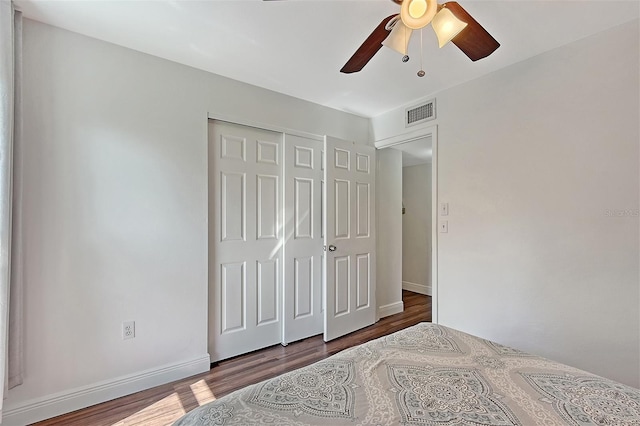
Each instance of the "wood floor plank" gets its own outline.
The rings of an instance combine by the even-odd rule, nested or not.
[[[175,382],[140,392],[34,424],[40,426],[162,426],[169,425],[186,413],[211,400],[221,397],[244,387],[311,364],[343,350],[386,335],[421,322],[431,321],[431,297],[403,290],[404,312],[384,318],[375,324],[338,339],[325,343],[320,335],[292,343],[285,347],[278,345],[220,362],[208,372]]]

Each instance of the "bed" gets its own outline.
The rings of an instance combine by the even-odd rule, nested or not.
[[[195,409],[177,421],[174,425],[183,426],[267,424],[274,425],[485,425],[490,426],[517,425],[640,425],[640,390],[564,365],[442,326],[429,323],[422,323],[344,351],[322,361],[245,388]]]

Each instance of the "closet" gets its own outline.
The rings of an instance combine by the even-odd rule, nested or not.
[[[284,344],[322,333],[329,340],[374,323],[375,317],[375,152],[373,148],[329,137],[324,138],[277,132],[212,119],[209,123],[208,159],[209,163],[209,354],[213,362],[279,343]],[[329,153],[325,162],[324,152]]]

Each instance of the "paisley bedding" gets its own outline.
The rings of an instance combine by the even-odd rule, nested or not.
[[[195,409],[176,422],[175,426],[234,425],[262,424],[279,425],[424,425],[428,426],[467,425],[499,426],[510,425],[640,425],[640,391],[586,372],[435,324],[423,323],[344,351],[325,360],[245,388]]]

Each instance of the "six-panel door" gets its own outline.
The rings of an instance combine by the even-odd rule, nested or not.
[[[328,341],[375,323],[375,149],[330,137],[325,137],[325,153],[326,157],[325,174],[326,210],[325,221],[326,268],[325,277],[326,305],[324,327],[324,340]]]
[[[209,180],[209,208],[213,215],[209,238],[209,352],[212,362],[227,358],[281,342],[282,211],[282,134],[218,121],[210,123],[209,142],[209,158],[211,166]]]
[[[323,333],[322,298],[323,239],[322,230],[322,141],[286,134],[285,139],[285,194],[284,291],[283,343],[288,343]]]

